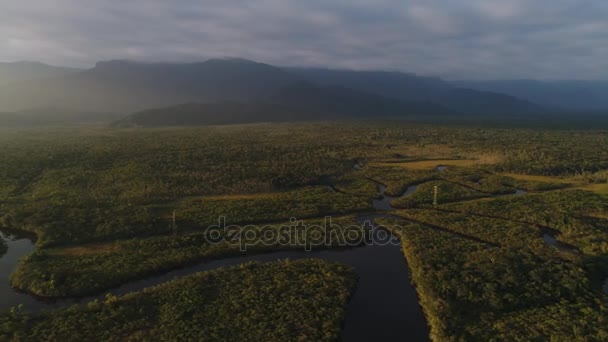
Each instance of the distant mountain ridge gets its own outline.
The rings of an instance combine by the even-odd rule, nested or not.
[[[58,77],[26,82],[0,87],[0,110],[13,111],[36,107],[58,106],[75,110],[119,112],[127,113],[153,107],[157,107],[197,101],[238,100],[251,100],[269,96],[280,87],[294,81],[293,77],[281,69],[260,63],[240,60],[228,59],[224,60],[210,60],[200,63],[177,64],[171,63],[143,63],[127,61],[118,61],[98,62],[94,68]]]
[[[332,70],[326,69],[284,68],[242,59],[212,59],[198,63],[147,63],[119,60],[99,62],[92,69],[62,73],[58,76],[8,84],[0,87],[0,111],[15,111],[31,108],[57,107],[86,112],[113,112],[132,113],[154,108],[165,108],[188,103],[223,103],[218,106],[207,106],[203,112],[207,112],[213,108],[240,118],[234,111],[238,108],[249,116],[264,104],[270,104],[290,107],[290,113],[297,113],[304,118],[320,114],[341,118],[356,117],[367,117],[447,114],[456,115],[523,115],[542,111],[542,107],[516,97],[492,92],[458,88],[438,78],[425,77],[397,72]],[[250,103],[254,107],[250,110],[228,103]]]
[[[292,68],[288,70],[311,82],[326,85],[341,86],[407,101],[432,102],[463,114],[485,114],[490,115],[503,114],[525,114],[542,111],[542,107],[529,101],[520,99],[514,96],[488,91],[482,91],[455,86],[439,78],[425,77],[398,72],[374,71],[358,71],[319,69]]]
[[[595,111],[608,110],[608,81],[591,81],[569,80],[546,81],[528,80],[502,80],[480,81],[456,81],[452,83],[456,85],[472,89],[497,92],[528,100],[550,108],[573,111]]]
[[[306,82],[300,82],[283,88],[266,102],[245,102],[223,101],[200,103],[190,103],[141,111],[130,115],[116,123],[117,126],[128,126],[145,127],[168,126],[208,125],[236,124],[258,122],[279,122],[376,118],[399,118],[415,115],[453,115],[454,113],[441,106],[425,102],[408,102],[341,87],[322,87]]]

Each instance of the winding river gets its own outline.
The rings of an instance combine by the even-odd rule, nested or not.
[[[399,245],[390,244],[384,245],[374,244],[356,248],[307,252],[303,251],[286,251],[216,260],[172,271],[161,275],[127,283],[98,296],[76,299],[42,300],[19,292],[10,287],[8,279],[20,259],[34,250],[35,244],[30,238],[0,231],[8,247],[6,254],[0,257],[0,311],[19,305],[26,311],[34,312],[43,309],[57,308],[72,304],[86,302],[96,298],[101,298],[108,294],[120,295],[139,290],[194,273],[251,261],[267,262],[287,258],[291,259],[316,258],[337,262],[352,266],[360,277],[357,290],[349,303],[341,337],[345,341],[366,341],[370,340],[399,341],[405,339],[419,341],[429,340],[429,332],[426,320],[419,305],[416,291],[410,280],[408,267]],[[394,199],[408,195],[416,191],[417,185],[409,186],[404,194],[398,197],[390,197],[385,195],[386,186],[378,185],[382,197],[373,201],[375,210],[386,211],[394,210],[390,203]],[[379,213],[358,216],[359,223],[370,221],[373,225],[376,218],[390,215]],[[556,243],[555,238],[547,234],[543,238],[550,244]],[[524,193],[517,190],[517,194]]]
[[[400,341],[405,337],[417,341],[428,340],[429,332],[425,318],[419,305],[416,291],[410,280],[408,267],[399,245],[391,244],[382,245],[376,244],[348,249],[316,251],[311,252],[299,251],[286,251],[216,260],[172,271],[165,274],[128,283],[98,296],[76,299],[40,300],[12,289],[9,284],[8,279],[20,258],[32,252],[36,246],[29,238],[2,233],[2,237],[8,245],[8,251],[0,260],[0,276],[4,279],[0,284],[0,310],[5,310],[18,305],[22,305],[23,310],[31,312],[85,302],[98,298],[102,298],[107,294],[120,295],[139,290],[197,272],[253,261],[267,262],[287,258],[291,259],[316,258],[342,263],[353,267],[359,276],[358,288],[349,303],[341,337],[345,341],[367,341],[371,340]],[[385,188],[381,188],[383,199],[373,202],[376,209],[387,210],[388,201],[393,198],[385,200],[384,193]],[[360,224],[368,221],[373,224],[376,218],[384,216],[384,213],[358,216]]]

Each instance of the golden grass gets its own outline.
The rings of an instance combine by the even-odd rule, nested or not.
[[[434,159],[432,160],[428,160],[405,162],[394,163],[380,162],[373,163],[370,165],[379,166],[397,166],[413,170],[427,170],[436,168],[438,166],[448,166],[469,167],[473,166],[480,165],[479,160],[467,159]]]
[[[91,244],[73,247],[60,248],[52,250],[51,254],[61,256],[81,256],[88,255],[99,254],[118,251],[121,248],[113,242],[111,243],[103,243]]]
[[[551,183],[559,183],[568,184],[577,183],[572,180],[556,177],[550,176],[530,175],[510,173],[501,173],[501,175],[521,180],[530,181],[542,182]]]
[[[442,144],[430,144],[426,145],[411,145],[403,146],[393,149],[393,152],[400,152],[405,154],[411,157],[423,158],[448,158],[457,155],[457,149],[448,145]]]
[[[571,178],[563,178],[550,176],[528,175],[508,173],[502,173],[502,175],[517,179],[529,181],[545,182],[554,183],[569,184],[575,186],[571,189],[577,189],[591,191],[600,194],[608,195],[608,183],[599,183],[585,184],[581,182]]]
[[[592,184],[588,184],[575,188],[579,189],[591,191],[599,194],[608,195],[608,183],[596,183]]]

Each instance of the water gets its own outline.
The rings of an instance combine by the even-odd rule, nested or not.
[[[22,304],[25,306],[35,306],[39,302],[31,296],[17,292],[9,284],[9,277],[11,273],[15,268],[19,260],[24,256],[30,253],[34,250],[34,244],[32,240],[24,236],[17,236],[0,230],[0,236],[6,243],[8,247],[7,253],[0,258],[0,294],[0,311]]]
[[[556,238],[551,235],[547,233],[543,233],[542,237],[545,243],[554,247],[558,248],[559,244],[559,243]]]
[[[544,242],[560,251],[569,252],[578,252],[577,248],[569,244],[560,241],[556,239],[556,236],[559,235],[559,231],[553,229],[546,228],[542,230],[542,237]]]
[[[373,199],[373,206],[376,210],[380,210],[385,211],[396,210],[391,204],[393,200],[404,197],[416,191],[418,185],[412,185],[407,188],[405,192],[401,195],[396,197],[392,197],[385,195],[386,186],[379,184],[378,189],[382,196],[380,199]]]
[[[8,251],[0,260],[0,275],[3,279],[0,288],[0,311],[22,304],[25,311],[36,311],[48,308],[56,308],[77,303],[83,303],[98,298],[102,298],[107,294],[120,295],[139,290],[194,273],[238,264],[249,261],[268,262],[287,258],[292,259],[317,258],[345,264],[354,268],[359,277],[358,287],[348,306],[341,337],[343,341],[367,341],[371,340],[390,341],[401,341],[405,339],[416,341],[426,341],[430,338],[426,320],[419,305],[416,291],[410,280],[408,267],[399,245],[392,244],[384,245],[369,245],[357,248],[308,252],[295,250],[224,259],[203,263],[190,267],[180,269],[157,276],[128,283],[97,296],[77,299],[40,300],[33,297],[16,291],[9,286],[8,278],[20,258],[34,251],[34,242],[26,238],[12,238],[3,236],[8,246]],[[359,217],[359,222],[370,221],[388,215],[382,214],[373,214]],[[387,203],[390,209],[390,199],[382,199],[373,204],[378,210]],[[414,186],[409,188],[404,195],[415,191]],[[385,188],[380,188],[383,195]]]

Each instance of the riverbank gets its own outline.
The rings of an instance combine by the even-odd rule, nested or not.
[[[243,340],[299,340],[336,341],[340,335],[341,325],[346,315],[346,305],[355,290],[357,279],[356,273],[349,267],[325,261],[312,260],[282,261],[266,263],[250,263],[222,269],[194,274],[137,292],[118,297],[110,296],[101,301],[93,301],[82,307],[65,308],[48,313],[29,315],[15,315],[8,313],[0,315],[0,339],[31,341],[48,340],[106,340],[135,339],[140,340],[157,339],[166,340],[203,338],[208,341]]]

